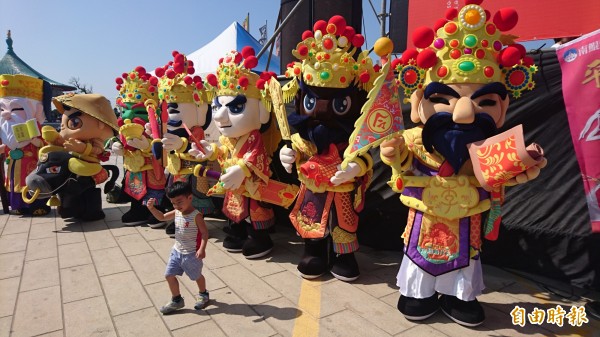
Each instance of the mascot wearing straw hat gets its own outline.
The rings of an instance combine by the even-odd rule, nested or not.
[[[7,169],[5,183],[9,196],[9,203],[11,207],[11,213],[16,214],[45,215],[51,209],[41,200],[28,204],[24,202],[21,196],[22,190],[26,188],[25,179],[27,175],[35,169],[38,158],[38,150],[43,144],[40,131],[40,125],[45,119],[44,110],[50,110],[51,92],[44,94],[45,88],[50,85],[42,80],[24,75],[0,75],[0,134],[1,138],[0,151],[7,153]]]
[[[285,76],[292,79],[283,89],[284,102],[290,102],[295,99],[296,113],[288,116],[289,122],[297,131],[291,138],[291,147],[285,146],[280,150],[280,159],[285,169],[290,172],[295,164],[302,187],[289,219],[305,242],[304,254],[297,267],[303,277],[309,279],[315,278],[329,271],[337,278],[344,281],[352,281],[358,278],[360,273],[354,252],[358,250],[357,231],[358,215],[364,204],[363,192],[368,185],[372,171],[372,159],[368,153],[356,157],[345,170],[340,170],[339,166],[355,122],[377,75],[377,71],[366,51],[358,53],[356,60],[354,56],[364,42],[364,37],[347,25],[343,17],[336,15],[327,22],[322,20],[315,23],[313,31],[303,32],[302,40],[292,52],[300,61],[289,64]]]
[[[505,33],[517,24],[517,13],[512,9],[502,9],[492,15],[480,6],[482,0],[467,0],[466,5],[459,10],[449,8],[444,18],[439,20],[433,29],[426,27],[418,28],[413,34],[415,49],[406,50],[399,61],[393,63],[399,74],[398,80],[411,104],[411,119],[420,126],[404,131],[403,135],[383,142],[380,147],[382,160],[392,167],[391,189],[401,194],[400,200],[409,207],[408,222],[403,236],[405,253],[397,278],[401,294],[397,308],[407,319],[418,321],[428,318],[441,308],[446,315],[459,324],[472,327],[481,324],[486,316],[476,298],[484,289],[480,256],[482,238],[496,239],[500,219],[500,208],[504,195],[504,186],[523,183],[537,177],[546,160],[541,155],[533,166],[524,166],[519,160],[520,153],[512,152],[518,145],[514,137],[470,153],[473,148],[499,136],[497,129],[503,125],[509,103],[509,95],[518,98],[523,90],[531,90],[534,86],[532,76],[537,70],[521,45],[516,44]],[[478,171],[483,171],[491,188],[476,176]],[[488,170],[476,169],[487,164]]]
[[[161,142],[162,146],[167,152],[167,170],[170,174],[168,178],[168,186],[177,181],[188,181],[193,187],[193,206],[205,215],[213,213],[215,207],[211,199],[206,196],[208,189],[208,182],[206,177],[198,177],[193,174],[198,161],[195,156],[188,153],[192,145],[204,139],[204,132],[211,122],[211,114],[212,110],[210,104],[212,91],[206,89],[200,76],[191,76],[194,72],[193,62],[177,51],[173,51],[174,60],[168,64],[155,70],[155,74],[158,78],[158,98],[162,108],[167,110],[161,112],[161,116],[166,116],[166,132],[162,134]],[[156,104],[152,101],[145,102],[151,112],[158,109],[149,106]],[[152,130],[152,123],[147,123],[145,128],[152,134],[157,132]]]
[[[215,94],[213,105],[213,121],[221,134],[219,140],[221,147],[201,140],[201,149],[195,143],[189,152],[199,159],[217,160],[223,170],[220,180],[211,190],[209,194],[225,193],[223,212],[233,223],[223,244],[228,251],[241,251],[246,258],[251,259],[267,255],[274,247],[268,231],[276,223],[272,203],[287,207],[292,203],[297,189],[293,186],[280,183],[270,179],[272,173],[270,167],[272,153],[276,150],[281,138],[274,119],[268,86],[268,81],[275,81],[273,73],[263,72],[260,76],[250,70],[258,64],[254,49],[250,47],[244,47],[241,52],[233,51],[220,60],[216,76],[212,73],[206,78]]]
[[[158,96],[157,89],[157,79],[150,83],[151,74],[147,73],[144,67],[139,66],[128,73],[124,73],[116,81],[119,92],[116,102],[123,110],[121,116],[118,120],[119,130],[119,140],[112,144],[112,153],[123,157],[124,174],[123,191],[130,202],[131,208],[124,213],[121,220],[127,226],[133,226],[147,223],[150,227],[162,227],[164,223],[154,218],[143,204],[150,198],[155,198],[160,203],[164,195],[164,189],[166,182],[162,161],[153,156],[151,145],[152,138],[145,133],[145,125],[148,121],[149,116],[145,102],[150,99],[154,99]]]
[[[105,149],[105,143],[117,133],[117,118],[108,100],[103,96],[96,94],[67,94],[53,98],[53,102],[58,111],[62,114],[60,133],[50,126],[42,127],[42,137],[49,144],[39,149],[39,158],[37,170],[29,174],[26,179],[27,186],[29,191],[35,191],[32,199],[48,197],[52,196],[48,204],[59,206],[58,211],[61,218],[77,218],[86,221],[102,220],[106,216],[102,210],[101,190],[94,187],[104,182],[109,178],[108,170],[112,174],[109,186],[113,184],[118,175],[118,169],[114,166],[103,165],[100,163],[108,160],[109,154]],[[55,194],[60,196],[60,200],[56,200]],[[78,183],[85,180],[85,186]]]

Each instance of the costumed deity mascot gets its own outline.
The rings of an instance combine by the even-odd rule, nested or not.
[[[383,142],[380,147],[382,160],[393,168],[390,184],[393,190],[401,194],[400,199],[409,209],[407,225],[403,235],[405,253],[397,278],[401,295],[398,302],[398,310],[409,320],[421,321],[431,316],[440,308],[454,321],[464,326],[477,326],[485,320],[485,313],[476,298],[484,288],[480,255],[482,238],[493,239],[497,237],[500,220],[500,206],[504,196],[504,186],[524,183],[537,177],[547,160],[541,154],[535,164],[524,166],[518,158],[524,155],[514,153],[516,138],[512,137],[505,142],[494,143],[469,155],[471,149],[507,133],[498,134],[498,128],[503,125],[509,103],[509,93],[516,99],[524,89],[533,89],[532,76],[537,70],[521,45],[512,43],[503,49],[503,44],[511,38],[504,33],[514,27],[517,21],[517,13],[512,9],[501,9],[493,16],[479,5],[482,0],[471,0],[459,10],[449,8],[444,18],[438,21],[433,29],[426,27],[418,28],[413,34],[415,49],[405,50],[400,61],[395,63],[401,85],[405,90],[405,97],[410,97],[412,122],[423,124],[404,131],[403,135]],[[476,178],[482,170],[485,180]],[[488,169],[480,170],[487,164]]]
[[[50,209],[43,200],[37,200],[31,204],[25,203],[21,196],[22,190],[26,188],[25,177],[36,168],[38,157],[38,150],[43,144],[40,131],[40,125],[45,119],[44,110],[49,110],[51,91],[45,94],[45,87],[50,85],[42,80],[24,75],[0,75],[0,134],[1,138],[0,151],[6,153],[8,169],[6,173],[5,186],[9,196],[9,203],[11,207],[11,214],[27,214],[39,216],[47,214]]]
[[[144,102],[150,99],[154,99],[158,96],[156,78],[154,84],[150,83],[151,74],[147,73],[144,67],[138,66],[132,72],[122,74],[116,81],[119,92],[116,102],[122,109],[122,114],[118,120],[119,130],[119,141],[112,143],[112,153],[123,157],[124,176],[123,191],[130,200],[130,209],[124,213],[121,219],[124,225],[131,226],[146,224],[153,228],[163,227],[165,223],[154,218],[145,205],[148,199],[155,198],[160,209],[166,182],[162,161],[153,156],[151,145],[152,138],[145,133],[145,125],[148,121],[148,112]]]
[[[313,31],[303,32],[302,40],[292,52],[300,61],[289,64],[285,75],[292,79],[283,89],[284,101],[290,102],[295,98],[296,113],[288,116],[289,124],[298,131],[291,136],[292,147],[285,146],[280,151],[280,159],[285,169],[290,173],[295,164],[301,184],[300,192],[290,216],[291,222],[305,242],[304,253],[297,267],[303,277],[309,279],[315,278],[329,271],[335,277],[344,281],[352,281],[358,278],[360,271],[354,253],[359,247],[356,234],[358,223],[358,214],[364,203],[363,193],[372,175],[372,160],[369,154],[357,157],[342,171],[339,167],[355,122],[377,75],[367,51],[360,52],[355,60],[354,55],[364,42],[364,37],[347,25],[343,17],[335,15],[328,22],[321,20],[315,23]]]
[[[189,76],[194,73],[193,62],[175,50],[173,54],[174,60],[168,64],[155,70],[158,86],[158,98],[168,115],[166,123],[166,131],[162,136],[161,142],[162,146],[168,153],[167,158],[168,186],[177,181],[187,181],[193,186],[193,206],[205,215],[213,213],[215,207],[211,199],[206,194],[209,188],[207,178],[202,176],[198,177],[193,174],[198,161],[195,156],[188,154],[192,143],[197,143],[204,139],[204,131],[211,122],[211,111],[210,101],[211,90],[207,91],[200,76]],[[149,112],[156,110],[156,102],[146,101]],[[146,131],[152,134],[152,123],[146,123]],[[151,78],[153,83],[156,79]],[[163,111],[162,115],[166,115]]]
[[[117,118],[107,98],[97,94],[67,94],[53,98],[53,102],[58,111],[62,114],[60,133],[50,126],[42,126],[42,137],[49,144],[40,149],[38,166],[48,161],[52,152],[68,152],[71,157],[66,168],[72,173],[80,177],[91,177],[94,185],[104,183],[108,178],[108,172],[100,163],[108,160],[110,153],[105,150],[105,143],[117,133]],[[85,190],[84,194],[68,193],[59,194],[60,198],[59,215],[63,218],[75,218],[87,221],[101,220],[105,217],[102,207],[101,190],[94,187]],[[36,171],[27,177],[27,185],[30,190],[37,190],[42,189],[45,194],[52,193],[48,191],[48,181],[42,178]],[[62,167],[53,166],[46,169],[47,173],[52,173],[59,177]],[[60,186],[68,185],[72,178],[67,178]]]
[[[221,134],[219,141],[221,145],[210,144],[206,141],[201,141],[201,150],[194,144],[189,152],[199,159],[217,160],[223,171],[219,183],[210,190],[221,189],[226,194],[222,211],[232,222],[229,232],[223,243],[224,248],[233,252],[241,250],[244,256],[249,259],[263,257],[272,251],[273,244],[268,231],[276,223],[272,204],[265,202],[264,194],[272,180],[270,167],[271,157],[281,139],[281,135],[277,129],[276,123],[271,116],[271,104],[267,90],[267,82],[272,79],[273,73],[262,72],[261,78],[250,70],[259,63],[251,47],[244,47],[241,52],[232,51],[220,60],[216,77],[213,73],[207,76],[207,80],[216,93],[213,103],[213,121]]]

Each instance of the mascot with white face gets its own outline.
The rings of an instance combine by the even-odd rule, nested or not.
[[[271,171],[269,167],[271,156],[281,138],[270,112],[270,102],[267,98],[266,89],[267,82],[272,79],[273,74],[265,72],[260,76],[250,70],[259,63],[251,47],[245,47],[241,52],[233,51],[220,61],[216,76],[211,74],[207,77],[208,83],[214,88],[215,96],[213,103],[213,121],[221,134],[220,141],[221,147],[201,140],[201,149],[193,143],[191,152],[199,159],[217,160],[224,172],[221,176],[217,188],[225,191],[223,212],[232,222],[228,235],[223,244],[228,251],[242,251],[243,255],[249,259],[262,257],[272,251],[273,243],[267,230],[276,222],[271,204],[264,202],[261,191],[270,181]]]
[[[198,163],[196,157],[190,154],[191,145],[205,139],[204,132],[211,122],[210,91],[205,90],[205,86],[200,76],[191,76],[194,72],[194,66],[192,61],[187,59],[183,54],[173,51],[174,60],[168,64],[155,70],[155,75],[159,77],[158,82],[158,98],[161,103],[161,109],[167,109],[160,114],[168,116],[166,122],[166,131],[162,136],[161,141],[163,149],[167,151],[167,170],[170,174],[167,179],[169,185],[177,181],[189,182],[192,186],[194,207],[204,215],[214,212],[214,205],[211,199],[206,196],[208,189],[208,182],[206,177],[197,177],[193,174],[194,168]],[[152,127],[149,122],[146,126],[147,131],[152,132]]]
[[[5,185],[9,195],[9,201],[12,214],[46,215],[50,209],[43,200],[38,200],[30,204],[24,203],[21,194],[22,190],[26,188],[25,179],[28,174],[35,170],[38,159],[38,150],[43,144],[40,131],[40,125],[45,119],[44,106],[49,110],[51,94],[44,95],[44,86],[50,86],[42,80],[23,75],[0,75],[0,135],[2,142],[0,146],[0,151],[5,152],[7,156],[8,169],[6,173]]]

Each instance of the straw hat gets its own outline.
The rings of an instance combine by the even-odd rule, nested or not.
[[[77,109],[106,124],[116,131],[118,130],[117,122],[117,118],[113,110],[109,101],[104,96],[97,94],[70,94],[58,96],[53,99],[53,102],[57,109],[62,114],[65,110],[65,106]]]

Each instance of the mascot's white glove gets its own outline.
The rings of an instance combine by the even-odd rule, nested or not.
[[[162,140],[163,148],[168,151],[173,151],[177,150],[181,148],[183,144],[183,142],[179,136],[170,133],[166,133],[165,135],[164,133]]]
[[[341,184],[352,180],[361,172],[361,168],[358,164],[354,162],[350,162],[345,170],[341,170],[341,165],[338,165],[338,170],[335,174],[329,181],[336,186]]]
[[[279,153],[279,157],[283,167],[289,173],[293,172],[292,171],[293,166],[296,160],[296,151],[286,146],[282,147]]]
[[[124,149],[123,144],[117,141],[113,143],[112,144],[111,149],[112,153],[118,156],[123,156],[124,154]]]
[[[151,128],[151,124],[150,123],[146,123],[144,127],[145,128],[145,132],[147,136],[152,138],[153,137]]]
[[[214,151],[210,143],[205,140],[200,140],[200,142],[203,148],[203,152],[199,150],[195,143],[192,142],[191,147],[191,148],[188,152],[189,155],[193,156],[198,160],[208,160],[212,155]]]
[[[244,170],[238,165],[234,165],[226,169],[225,174],[221,175],[220,179],[225,189],[234,190],[238,189],[241,185],[245,178]]]
[[[128,145],[137,149],[143,150],[147,149],[150,145],[150,144],[149,140],[145,137],[142,137],[138,138],[134,138],[127,140],[127,145]]]

